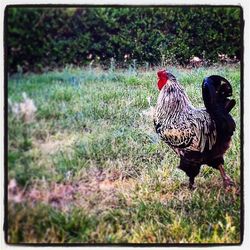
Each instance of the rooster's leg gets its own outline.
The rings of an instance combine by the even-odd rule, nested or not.
[[[190,177],[189,180],[189,188],[190,190],[194,190],[195,188],[194,181],[194,177]]]
[[[194,182],[195,178],[199,173],[201,165],[196,162],[193,161],[193,159],[190,159],[182,157],[181,156],[179,168],[184,171],[189,178],[189,188],[190,190],[194,190],[196,188]]]
[[[219,170],[222,177],[223,181],[225,187],[233,186],[234,184],[234,183],[230,177],[226,174],[223,164],[220,164],[218,167]]]

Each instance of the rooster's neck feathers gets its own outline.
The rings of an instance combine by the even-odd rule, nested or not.
[[[178,113],[183,112],[188,109],[192,109],[193,107],[190,101],[183,88],[174,77],[168,80],[168,84],[165,85],[160,94],[158,100],[158,104],[161,103],[161,105],[157,105],[160,113],[163,111],[164,115],[172,113]]]

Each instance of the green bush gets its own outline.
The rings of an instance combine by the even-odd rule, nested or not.
[[[44,8],[14,7],[10,6],[6,8],[7,35],[6,40],[8,60],[8,71],[11,73],[19,71],[44,71],[69,64],[80,66],[91,62],[109,65],[111,57],[115,59],[112,64],[112,68],[115,62],[119,66],[130,65],[134,67],[138,64],[144,63],[158,65],[164,60],[175,62],[186,65],[192,56],[199,56],[211,62],[218,62],[218,53],[224,53],[230,57],[235,56],[240,60],[240,15],[241,9],[236,7],[135,7],[77,8]]]

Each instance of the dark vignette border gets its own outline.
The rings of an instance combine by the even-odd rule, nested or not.
[[[4,12],[4,224],[3,226],[5,243],[9,245],[18,246],[53,246],[51,247],[62,246],[68,247],[79,246],[91,247],[100,246],[107,246],[114,247],[118,246],[123,247],[196,247],[229,246],[238,246],[242,244],[244,236],[244,126],[243,122],[244,120],[244,88],[243,84],[244,80],[244,28],[245,22],[243,16],[243,8],[239,5],[168,5],[126,5],[122,4],[108,5],[95,5],[87,4],[83,5],[65,4],[14,4],[12,5],[6,5]],[[105,243],[97,243],[93,244],[85,243],[19,243],[17,244],[8,242],[8,202],[7,198],[8,172],[8,96],[8,66],[7,61],[8,57],[7,50],[7,39],[8,33],[7,29],[8,15],[8,9],[16,7],[35,8],[52,8],[87,7],[95,8],[106,7],[111,7],[115,8],[120,7],[139,7],[143,8],[148,7],[169,7],[173,8],[178,7],[214,7],[212,8],[221,7],[235,7],[240,9],[240,13],[241,25],[240,29],[241,33],[241,45],[240,78],[240,113],[241,117],[240,132],[241,146],[240,150],[241,168],[240,176],[241,184],[241,200],[240,219],[241,223],[240,238],[240,243],[150,243],[115,243],[111,244]]]

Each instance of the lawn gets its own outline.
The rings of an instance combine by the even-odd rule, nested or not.
[[[117,70],[111,69],[106,71],[96,68],[76,68],[68,67],[61,71],[48,72],[43,74],[17,74],[10,77],[8,84],[8,178],[9,182],[8,221],[8,243],[186,243],[240,243],[240,197],[234,188],[229,191],[224,190],[219,172],[203,165],[200,175],[196,179],[197,188],[193,191],[188,190],[188,179],[182,171],[176,168],[179,159],[168,146],[159,140],[154,130],[151,111],[156,102],[159,92],[156,86],[156,70]],[[191,69],[172,67],[167,68],[175,75],[185,88],[188,95],[195,106],[202,107],[203,103],[201,91],[201,84],[204,77],[213,74],[222,75],[230,81],[233,87],[233,95],[237,103],[232,112],[237,126],[230,149],[225,156],[225,169],[239,187],[240,183],[240,67],[236,65]],[[17,104],[23,102],[23,91],[32,99],[37,109],[33,121],[24,121],[15,108]]]

